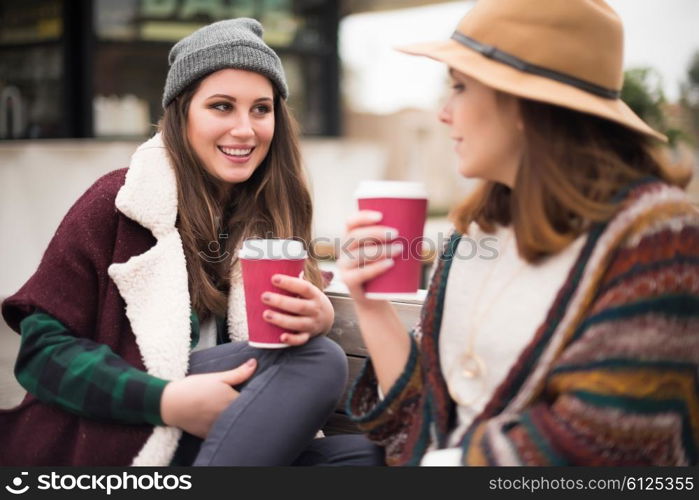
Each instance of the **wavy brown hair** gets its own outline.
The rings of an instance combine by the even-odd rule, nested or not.
[[[488,181],[483,183],[461,204],[450,214],[459,232],[466,233],[470,224],[475,221],[485,232],[493,232],[496,224],[513,226],[520,255],[531,263],[544,257],[559,252],[595,223],[610,220],[620,207],[613,200],[615,195],[635,181],[648,176],[653,176],[672,184],[680,183],[670,175],[669,165],[665,165],[653,140],[614,122],[558,106],[499,93],[498,99],[517,98],[524,127],[524,151],[515,180],[514,189],[499,183]]]
[[[236,250],[243,240],[250,237],[299,239],[305,246],[311,242],[312,202],[302,167],[298,141],[298,127],[285,102],[275,91],[274,102],[275,129],[268,154],[249,179],[225,191],[220,188],[220,184],[208,173],[187,139],[187,119],[189,106],[201,80],[188,87],[166,107],[159,125],[167,151],[176,174],[178,189],[178,210],[177,225],[182,241],[186,259],[192,308],[203,319],[212,313],[225,317],[227,309],[227,295],[230,287],[231,267],[237,259]],[[306,263],[303,277],[317,286],[322,287],[322,277],[316,262],[309,258]],[[211,258],[210,251],[216,251],[217,257]]]

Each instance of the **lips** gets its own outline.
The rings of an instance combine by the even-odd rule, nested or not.
[[[245,158],[251,155],[252,151],[256,148],[252,147],[232,147],[218,146],[218,148],[221,152],[227,156],[237,158]]]

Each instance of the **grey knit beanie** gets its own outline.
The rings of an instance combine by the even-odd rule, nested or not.
[[[172,47],[168,58],[170,66],[165,85],[162,102],[164,108],[191,83],[209,74],[224,68],[236,68],[260,73],[270,79],[285,100],[289,95],[281,62],[277,55],[262,39],[263,27],[257,20],[249,18],[238,18],[214,23],[201,28],[178,42]]]

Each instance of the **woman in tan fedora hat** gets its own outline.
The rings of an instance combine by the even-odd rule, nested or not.
[[[453,89],[438,118],[450,127],[462,176],[483,180],[478,189],[451,213],[455,227],[436,264],[419,324],[407,335],[389,302],[366,299],[361,284],[387,270],[399,255],[387,244],[381,258],[368,261],[362,253],[367,241],[386,241],[380,213],[360,211],[347,222],[351,253],[340,262],[341,274],[355,302],[362,333],[371,356],[348,397],[348,412],[370,438],[384,446],[390,465],[687,465],[699,462],[699,212],[673,183],[654,151],[664,137],[645,124],[618,98],[622,82],[622,26],[616,14],[601,0],[480,0],[458,25],[450,40],[411,46],[401,50],[448,64]],[[495,237],[498,252],[471,257],[472,241]]]

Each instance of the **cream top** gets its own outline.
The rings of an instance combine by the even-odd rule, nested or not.
[[[533,266],[519,256],[511,227],[501,227],[493,234],[484,233],[474,224],[468,234],[462,237],[452,263],[446,291],[439,345],[439,359],[450,393],[466,404],[457,404],[458,425],[450,436],[450,445],[454,446],[475,417],[480,413],[543,322],[558,291],[565,281],[584,243],[585,237],[581,236],[561,252]],[[460,450],[429,452],[423,459],[423,465],[455,465],[460,460]],[[464,367],[476,376],[464,376]]]

